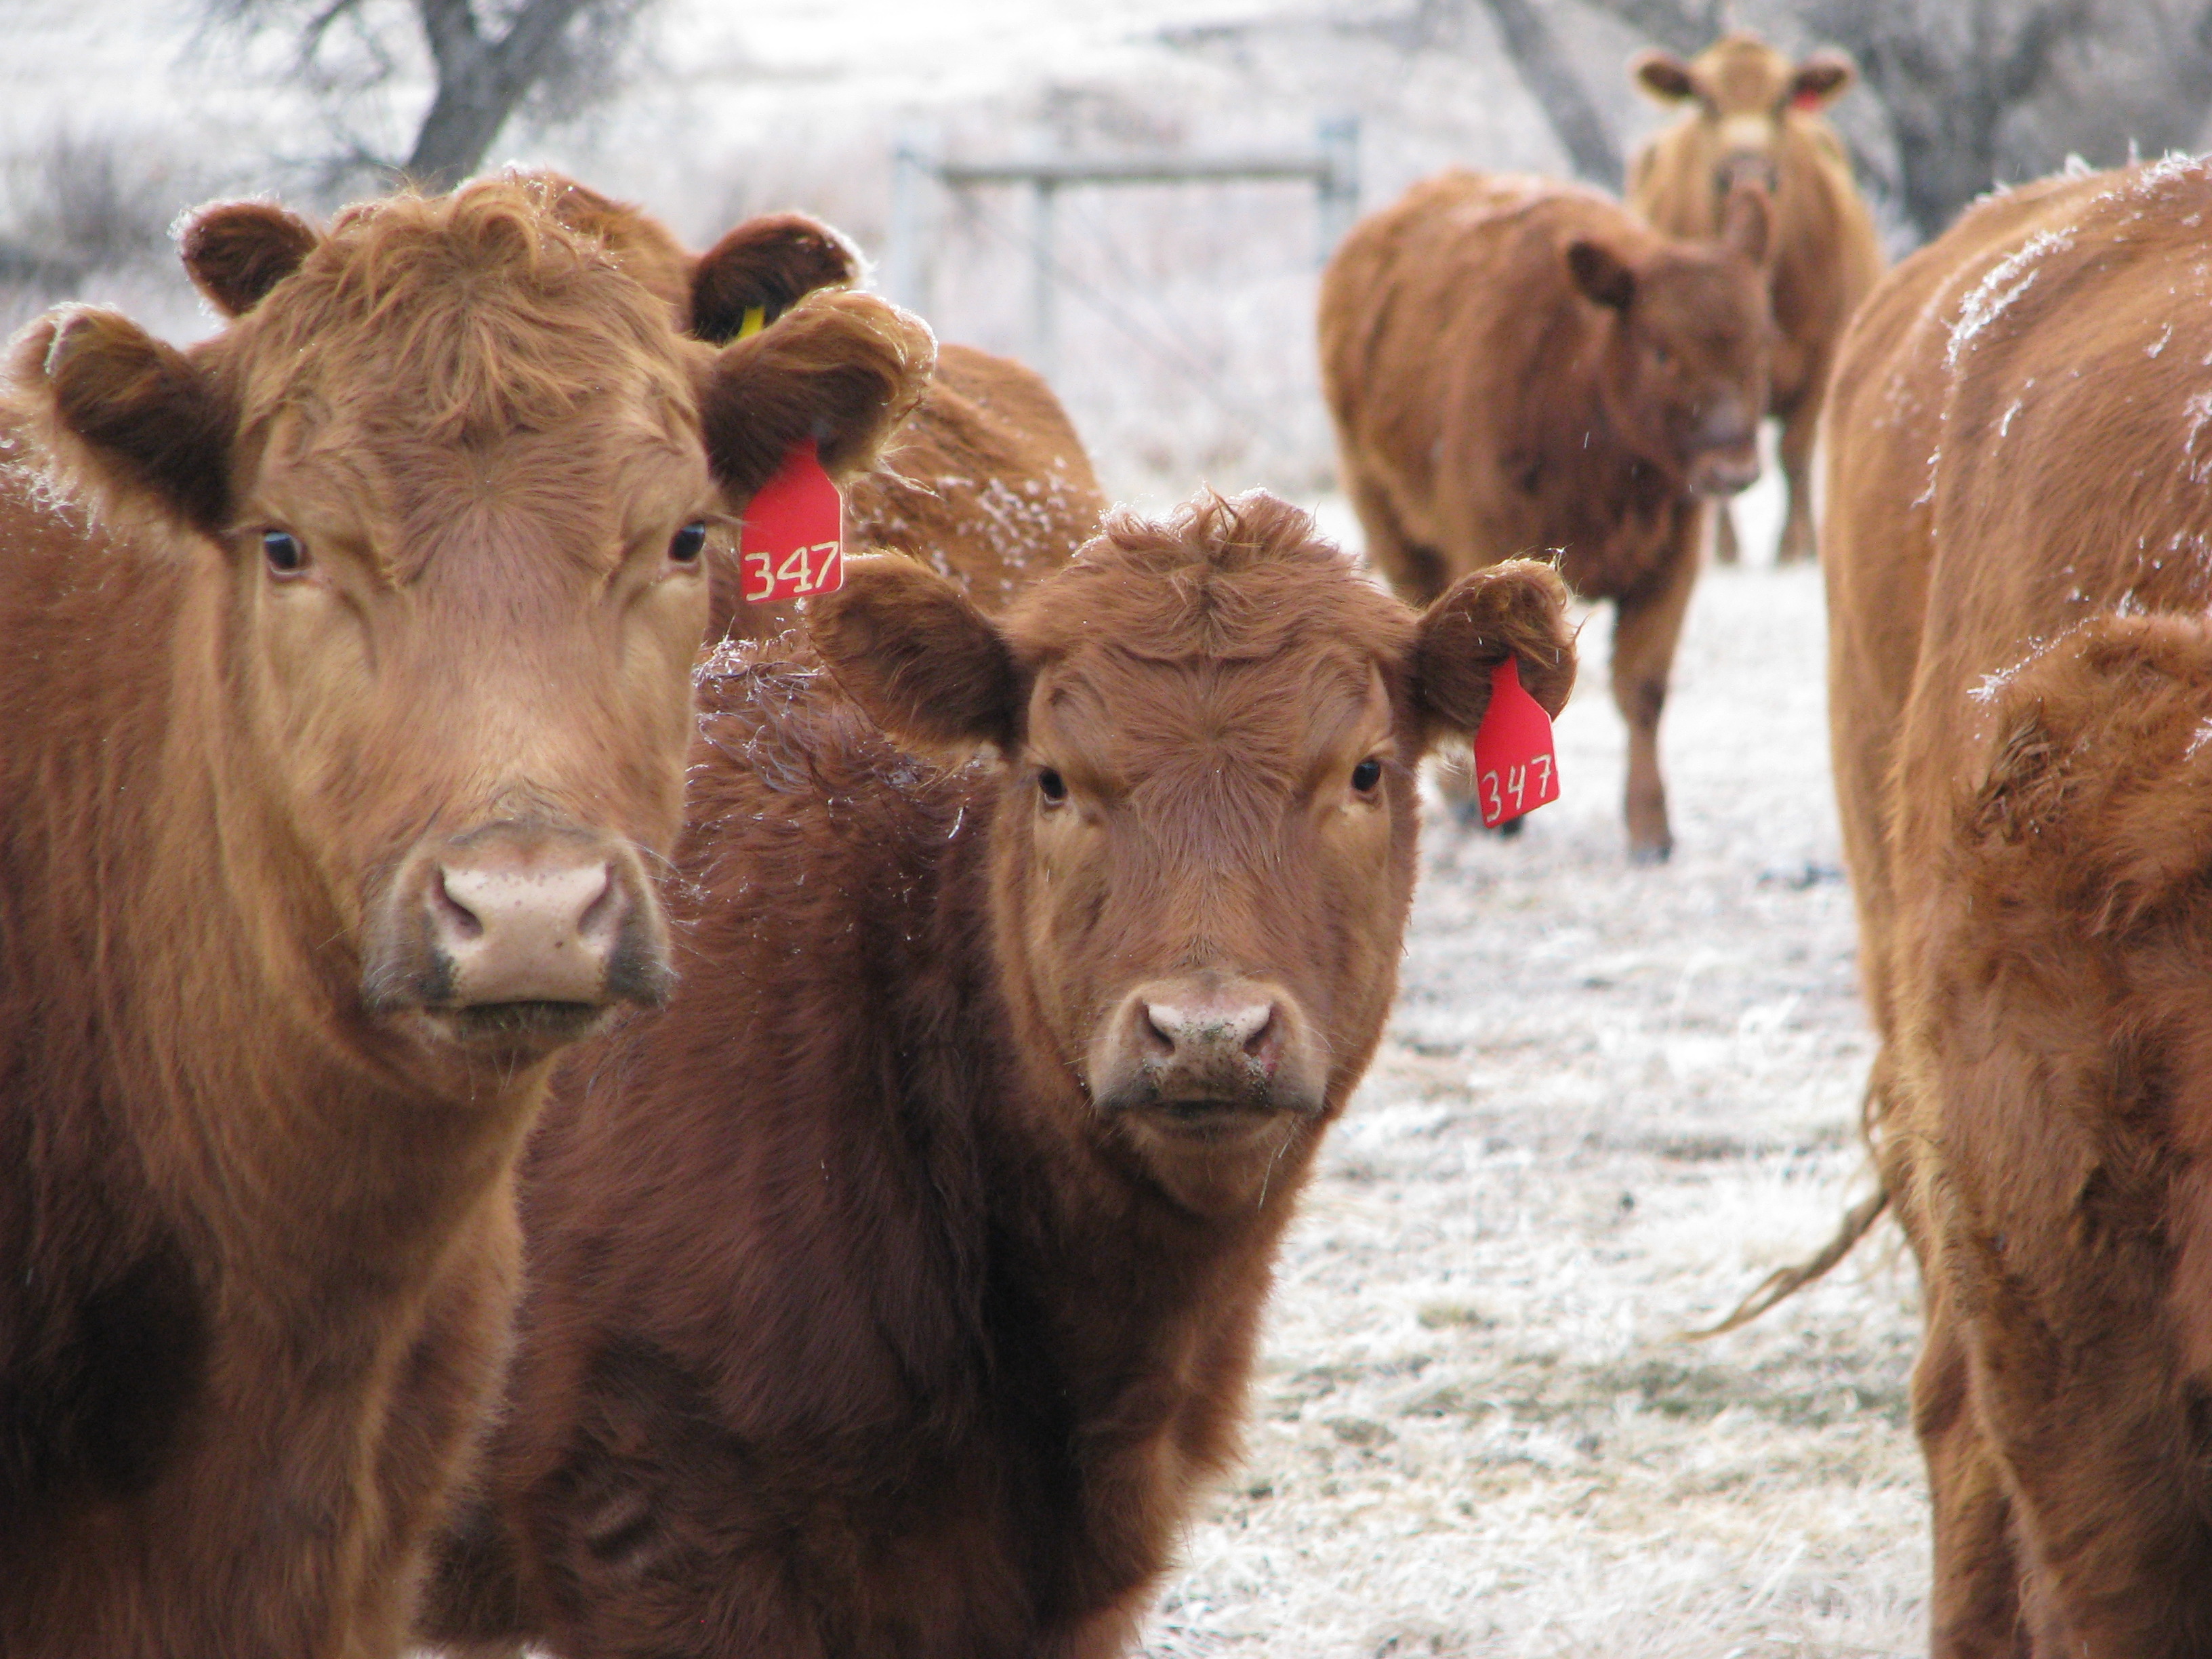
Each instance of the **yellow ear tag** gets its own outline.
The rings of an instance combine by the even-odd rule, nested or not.
[[[766,325],[766,308],[763,306],[755,306],[746,308],[736,339],[744,340],[761,332]]]

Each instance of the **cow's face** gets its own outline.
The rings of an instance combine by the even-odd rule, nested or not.
[[[1725,37],[1690,63],[1656,50],[1641,54],[1631,66],[1632,77],[1643,90],[1662,103],[1687,105],[1716,204],[1740,184],[1755,184],[1773,194],[1785,189],[1782,161],[1785,131],[1790,120],[1815,114],[1850,88],[1856,75],[1847,55],[1827,48],[1815,52],[1796,64],[1756,36],[1740,33]]]
[[[1487,703],[1490,671],[1514,653],[1537,696],[1554,708],[1565,699],[1574,663],[1560,586],[1548,568],[1515,562],[1469,577],[1419,617],[1370,586],[1293,508],[1255,496],[1203,500],[1164,526],[1124,518],[994,626],[941,580],[902,560],[861,562],[843,593],[812,602],[811,629],[842,683],[891,732],[927,744],[990,744],[1002,767],[991,837],[992,932],[1005,992],[1044,1089],[1057,1080],[1086,1133],[1190,1211],[1218,1214],[1258,1202],[1273,1169],[1292,1173],[1370,1056],[1389,1006],[1413,874],[1416,763],[1435,736],[1471,732]]]
[[[1630,449],[1690,494],[1730,495],[1757,480],[1756,429],[1766,405],[1766,378],[1775,330],[1762,266],[1769,231],[1770,204],[1764,191],[1747,185],[1731,193],[1718,243],[1665,242],[1633,250],[1589,239],[1574,240],[1564,251],[1570,275],[1585,299],[1606,313],[1607,339],[1599,387],[1608,417]]]
[[[722,354],[679,334],[665,306],[547,210],[544,181],[495,181],[437,201],[400,198],[343,217],[327,238],[265,206],[213,210],[187,233],[196,276],[237,320],[207,346],[178,354],[106,313],[64,313],[33,338],[21,375],[46,399],[50,438],[113,506],[161,519],[194,567],[234,789],[261,842],[317,912],[312,962],[370,1036],[442,1068],[535,1060],[595,1025],[617,1003],[657,1001],[670,980],[666,932],[652,877],[681,819],[691,672],[707,608],[703,554],[793,441],[813,436],[834,467],[861,465],[927,372],[927,331],[873,301],[830,300]]]

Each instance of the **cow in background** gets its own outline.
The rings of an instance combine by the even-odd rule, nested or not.
[[[1880,1037],[1868,1113],[1885,1186],[1921,1263],[1927,1336],[1912,1380],[1913,1421],[1927,1460],[1935,1532],[1930,1647],[1940,1658],[2212,1653],[2212,273],[2205,257],[2212,167],[2182,159],[1999,192],[1891,272],[1864,306],[1841,351],[1827,416],[1824,526],[1834,762],[1869,1012]]]
[[[847,543],[854,547],[901,551],[953,580],[976,602],[995,611],[1095,534],[1108,504],[1084,446],[1060,402],[1042,378],[1019,362],[970,347],[942,343],[928,388],[875,465],[844,485]],[[862,275],[859,252],[834,228],[798,212],[757,216],[729,231],[704,256],[690,256],[657,222],[632,207],[562,179],[564,212],[598,228],[620,248],[626,267],[668,300],[678,329],[721,346],[773,321],[811,291],[849,289]],[[800,623],[799,601],[744,602],[734,546],[720,536],[708,545],[714,590],[709,637],[768,638]]]
[[[835,473],[864,470],[926,379],[933,343],[920,323],[869,297],[824,295],[723,351],[684,337],[606,237],[568,222],[545,180],[501,178],[434,199],[404,194],[349,210],[325,232],[266,203],[209,209],[185,228],[186,267],[228,325],[180,351],[100,309],[61,310],[18,337],[0,441],[0,1654],[24,1659],[390,1659],[404,1644],[426,1537],[471,1448],[505,1361],[520,1256],[512,1176],[556,1055],[624,1006],[661,1002],[673,976],[657,880],[681,819],[710,521],[741,511],[793,441],[812,436]]]
[[[427,1601],[427,1636],[486,1656],[541,1646],[567,1659],[1104,1659],[1124,1651],[1202,1488],[1231,1459],[1272,1261],[1322,1138],[1367,1066],[1389,1011],[1416,867],[1416,763],[1434,741],[1472,733],[1507,659],[1547,709],[1564,703],[1575,669],[1563,586],[1546,567],[1511,562],[1464,578],[1419,614],[1378,591],[1294,508],[1260,495],[1200,501],[1159,524],[1127,515],[994,623],[946,580],[897,558],[854,560],[844,591],[810,601],[810,626],[829,671],[780,645],[734,648],[709,672],[682,873],[702,895],[675,998],[567,1071],[523,1184],[530,1266],[518,1359],[483,1480]]]
[[[1765,368],[1772,331],[1760,266],[1768,246],[1770,204],[1755,184],[1737,188],[1716,242],[1664,239],[1597,191],[1542,179],[1453,171],[1415,185],[1398,204],[1356,224],[1322,274],[1320,306],[1322,380],[1338,436],[1342,477],[1365,532],[1369,558],[1409,603],[1429,605],[1461,575],[1512,556],[1550,553],[1580,597],[1614,602],[1612,689],[1630,733],[1625,810],[1632,857],[1662,860],[1673,848],[1656,742],[1672,659],[1697,572],[1704,499],[1739,490],[1757,477],[1756,424],[1765,404]],[[1465,803],[1468,779],[1455,769],[1445,783]]]
[[[1881,274],[1881,243],[1840,139],[1819,112],[1851,86],[1856,72],[1848,56],[1832,50],[1817,51],[1796,64],[1754,34],[1735,32],[1687,63],[1663,52],[1645,52],[1631,66],[1635,83],[1662,103],[1692,106],[1682,119],[1647,141],[1632,161],[1627,192],[1629,206],[1666,235],[1695,239],[1717,236],[1729,191],[1742,181],[1756,182],[1773,201],[1774,222],[1766,261],[1771,306],[1777,331],[1770,362],[1767,411],[1782,422],[1780,453],[1788,507],[1777,558],[1786,564],[1815,556],[1810,468],[1821,406],[1834,356],[1850,316]],[[1737,550],[1731,516],[1724,504],[1715,512],[1716,556],[1733,563]]]

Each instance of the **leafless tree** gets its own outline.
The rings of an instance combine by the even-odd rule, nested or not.
[[[215,26],[289,38],[295,72],[330,104],[342,137],[333,173],[367,169],[398,173],[432,187],[446,186],[480,167],[506,123],[526,105],[549,119],[567,117],[613,89],[621,77],[609,71],[652,0],[407,0],[404,5],[379,5],[373,0],[207,0],[209,19]],[[350,133],[347,112],[352,104],[389,86],[403,71],[412,46],[426,55],[435,82],[433,97],[405,156],[380,153],[374,143]]]

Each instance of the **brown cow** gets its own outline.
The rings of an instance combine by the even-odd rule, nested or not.
[[[1544,180],[1450,172],[1416,185],[1395,205],[1356,225],[1323,273],[1320,312],[1322,382],[1337,430],[1342,475],[1366,534],[1369,557],[1408,601],[1427,604],[1458,575],[1516,555],[1556,550],[1565,578],[1582,597],[1615,602],[1613,690],[1630,731],[1626,812],[1632,853],[1640,861],[1665,859],[1673,846],[1656,744],[1669,668],[1697,568],[1701,495],[1738,490],[1756,477],[1755,425],[1765,404],[1764,362],[1771,330],[1758,264],[1765,247],[1766,201],[1754,185],[1735,192],[1721,244],[1662,240],[1596,191]]]
[[[2044,184],[1989,199],[1878,286],[1843,347],[1828,417],[1826,526],[1835,761],[1871,1009],[1881,1038],[1869,1113],[1886,1182],[1923,1267],[1928,1337],[1913,1379],[1914,1415],[1929,1469],[1936,1539],[1931,1645],[1939,1656],[2200,1655],[2212,1650],[2212,1031],[2205,991],[2212,942],[2212,491],[2211,167],[2180,161]]]
[[[185,233],[188,268],[232,322],[214,338],[180,352],[107,311],[65,310],[33,325],[14,353],[14,406],[0,432],[0,1651],[12,1659],[375,1659],[401,1648],[425,1542],[497,1385],[520,1261],[512,1172],[556,1053],[623,1004],[661,1001],[672,974],[654,880],[680,822],[695,660],[708,606],[702,547],[799,438],[816,435],[839,471],[863,468],[927,372],[927,331],[874,300],[828,296],[726,352],[685,338],[600,238],[564,223],[542,181],[505,179],[350,209],[325,234],[266,204],[208,210]],[[54,495],[55,478],[80,488],[98,520]]]
[[[434,1636],[488,1655],[535,1640],[561,1655],[764,1659],[1091,1659],[1123,1651],[1201,1485],[1231,1459],[1273,1253],[1323,1133],[1367,1065],[1389,1007],[1415,867],[1415,763],[1436,738],[1472,731],[1509,653],[1547,708],[1564,702],[1574,672],[1564,588],[1545,566],[1509,563],[1463,580],[1420,616],[1376,590],[1293,508],[1258,495],[1202,500],[1162,525],[1126,515],[994,624],[946,581],[901,559],[857,560],[844,592],[812,602],[811,629],[836,678],[766,647],[712,680],[683,870],[704,890],[686,977],[670,1008],[569,1071],[532,1153],[524,1196],[531,1264],[518,1361],[486,1487],[430,1602]],[[932,765],[884,742],[868,717],[898,739],[969,764]]]
[[[1717,236],[1728,193],[1739,181],[1753,180],[1771,194],[1775,215],[1768,264],[1770,301],[1778,331],[1770,365],[1767,411],[1782,422],[1781,459],[1789,507],[1777,557],[1784,563],[1812,558],[1815,551],[1810,472],[1820,406],[1832,359],[1851,314],[1881,273],[1881,246],[1842,143],[1819,112],[1850,87],[1856,72],[1848,56],[1832,50],[1817,51],[1796,64],[1754,34],[1728,34],[1688,64],[1656,51],[1639,55],[1630,72],[1638,85],[1662,103],[1694,105],[1684,118],[1647,142],[1631,164],[1628,204],[1663,234],[1687,239]],[[1732,521],[1723,505],[1716,510],[1716,550],[1723,562],[1737,557]]]

